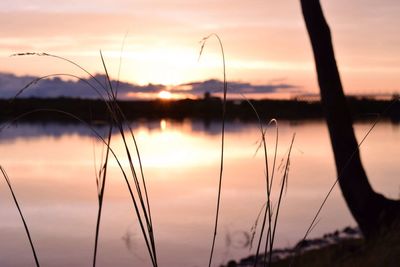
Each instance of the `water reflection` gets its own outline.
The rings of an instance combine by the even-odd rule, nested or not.
[[[97,196],[94,173],[104,147],[85,125],[52,123],[42,124],[19,123],[0,133],[0,163],[9,173],[32,233],[43,266],[90,266],[93,245],[97,203]],[[203,266],[207,264],[215,209],[220,151],[220,122],[186,121],[165,121],[136,121],[131,124],[139,144],[150,195],[160,266]],[[249,252],[249,234],[265,198],[264,165],[261,153],[255,154],[260,136],[257,123],[227,122],[225,169],[222,196],[221,218],[216,250],[216,266],[225,260],[246,256]],[[277,231],[276,245],[280,247],[292,245],[301,237],[326,193],[336,177],[326,126],[322,121],[293,122],[280,122],[280,141],[278,160],[282,159],[287,151],[292,134],[296,131],[296,139],[293,151],[288,190],[285,196]],[[105,203],[100,233],[99,266],[150,266],[143,242],[126,188],[116,163],[111,161],[105,196]],[[378,191],[392,198],[398,197],[399,126],[385,121],[376,127],[361,149],[362,158],[373,186]],[[0,188],[0,266],[32,266],[31,253],[17,213],[6,187],[2,181]],[[343,201],[340,192],[336,189],[323,211],[320,222],[313,232],[314,236],[354,223]],[[115,132],[112,145],[126,168],[122,143]],[[357,123],[355,129],[359,140],[368,130],[371,123]],[[105,135],[108,129],[105,125],[95,125],[95,130]],[[267,147],[272,150],[273,143]]]
[[[20,138],[25,139],[32,139],[40,137],[48,137],[59,138],[64,135],[78,135],[84,137],[89,137],[94,136],[93,130],[100,134],[101,136],[105,136],[108,132],[108,126],[105,124],[94,124],[90,126],[80,123],[56,122],[46,122],[36,123],[23,122],[21,123],[15,123],[0,131],[0,142],[13,141]],[[185,120],[179,121],[163,119],[161,120],[153,120],[135,121],[127,123],[134,131],[138,129],[145,129],[149,132],[156,131],[163,131],[169,128],[177,129],[192,133],[204,133],[208,135],[221,135],[221,122],[217,120],[216,121],[204,120]],[[259,124],[252,122],[233,121],[226,123],[225,132],[230,133],[241,132],[246,130],[246,125],[250,127],[257,127]],[[302,124],[299,122],[290,122],[290,124],[295,125]],[[116,129],[114,129],[114,135],[118,133]]]

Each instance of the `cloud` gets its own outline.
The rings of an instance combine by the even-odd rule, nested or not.
[[[285,92],[296,92],[300,91],[300,87],[280,81],[277,83],[271,82],[270,84],[254,85],[249,83],[239,82],[228,82],[228,93],[233,95],[242,94],[246,95],[263,94],[267,94]],[[178,86],[171,90],[172,92],[177,93],[189,93],[195,95],[201,95],[207,92],[214,94],[221,94],[223,89],[223,82],[215,79],[211,79],[206,81],[189,83]]]
[[[106,98],[106,93],[104,89],[108,87],[105,75],[97,75],[93,78],[77,80],[69,80],[61,79],[66,77],[58,76],[40,80],[36,77],[32,76],[18,76],[8,73],[0,73],[0,98],[11,98],[17,95],[21,89],[25,87],[33,81],[38,80],[26,89],[18,96],[23,98],[32,97],[47,98],[64,97],[94,99]],[[168,90],[172,93],[187,96],[201,97],[207,92],[214,94],[221,94],[223,87],[223,82],[213,79],[200,82],[187,83],[170,88],[164,85],[158,84],[139,85],[126,82],[122,82],[112,81],[113,88],[118,88],[118,96],[120,99],[155,98],[158,93],[164,90]],[[269,84],[257,85],[241,82],[228,82],[228,91],[229,95],[237,95],[242,94],[251,96],[278,93],[292,93],[302,91],[299,87],[284,82],[280,80]]]
[[[102,97],[106,97],[105,88],[107,88],[106,77],[103,75],[96,75],[95,78],[78,80],[65,80],[58,77],[51,77],[39,81],[33,84],[23,91],[19,97],[33,97],[46,98],[65,97],[78,98],[97,99]],[[39,77],[29,76],[18,76],[8,73],[0,73],[0,98],[10,98],[14,97],[27,85],[36,80]],[[133,84],[124,82],[117,83],[117,81],[112,81],[112,84],[115,89],[118,83],[118,93],[120,99],[134,98],[136,94],[155,94],[165,89],[165,86],[161,85],[156,85],[150,84],[143,86]]]

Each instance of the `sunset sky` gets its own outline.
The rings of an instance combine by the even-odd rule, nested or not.
[[[199,61],[200,39],[212,33],[218,34],[223,41],[226,57],[228,81],[264,86],[284,85],[305,93],[317,93],[317,87],[312,54],[301,13],[299,0],[272,0],[201,0],[72,0],[68,1],[48,0],[6,0],[0,2],[0,72],[21,75],[44,75],[52,73],[71,73],[86,77],[82,72],[67,64],[50,58],[36,57],[8,57],[15,52],[46,52],[69,58],[79,63],[93,73],[103,73],[99,51],[103,51],[111,76],[116,79],[123,40],[126,35],[120,74],[121,81],[142,85],[152,84],[176,85],[214,79],[222,79],[221,53],[216,39],[210,39]],[[336,55],[346,93],[400,93],[400,3],[396,0],[326,0],[321,2],[333,34]]]

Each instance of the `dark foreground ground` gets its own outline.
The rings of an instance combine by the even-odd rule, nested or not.
[[[29,98],[30,99],[0,100],[0,120],[5,120],[14,118],[19,115],[36,109],[37,111],[23,118],[23,120],[71,120],[71,118],[60,113],[49,111],[45,111],[42,109],[57,109],[71,113],[86,121],[107,121],[109,117],[105,103],[99,100],[95,100],[62,98],[49,99]],[[210,120],[221,119],[222,109],[222,103],[220,99],[216,98],[194,100],[190,99],[168,101],[162,100],[140,101],[119,101],[118,103],[125,115],[127,120],[167,118],[181,120],[188,118]],[[319,102],[302,101],[292,100],[252,100],[251,102],[259,114],[260,118],[264,120],[269,120],[273,118],[280,119],[317,119],[323,117],[322,108]],[[400,101],[362,99],[350,98],[348,100],[351,111],[355,120],[368,120],[375,119],[379,113],[382,117],[398,122],[400,121]],[[249,103],[244,101],[227,101],[226,118],[229,120],[241,120],[246,121],[258,119]]]
[[[293,248],[273,250],[272,259],[272,263],[270,266],[277,267],[291,266],[296,267],[321,267],[325,266],[350,267],[396,267],[400,266],[400,233],[397,231],[384,234],[367,243],[361,236],[357,229],[350,228],[346,228],[341,231],[337,231],[333,233],[325,235],[322,238],[310,239],[300,242]],[[237,262],[231,261],[223,267],[254,267],[255,257],[256,256],[252,255]],[[263,260],[264,255],[260,255],[257,266],[268,266]]]

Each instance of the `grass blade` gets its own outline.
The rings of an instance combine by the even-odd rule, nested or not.
[[[98,202],[98,210],[96,223],[95,240],[94,248],[93,261],[93,267],[97,266],[96,265],[98,243],[100,224],[101,217],[103,204],[105,185],[107,174],[107,169],[109,156],[111,141],[112,131],[113,127],[111,123],[109,130],[107,141],[107,146],[104,165],[103,166],[100,172],[100,178],[102,174],[102,177],[99,183]]]
[[[223,72],[223,85],[224,83],[223,92],[222,117],[221,141],[221,149],[220,168],[219,177],[218,190],[216,210],[215,220],[214,227],[214,231],[211,248],[208,267],[211,267],[214,251],[218,227],[220,204],[222,184],[223,169],[224,159],[225,128],[226,106],[227,84],[226,74],[225,55],[223,46],[222,42],[220,38],[217,34],[213,33],[206,37],[201,40],[201,47],[199,55],[199,59],[202,54],[203,50],[207,40],[213,36],[217,39],[220,47],[222,56]]]
[[[13,189],[9,178],[7,173],[4,168],[0,165],[0,169],[3,176],[8,186],[13,198],[15,204],[17,208],[22,221],[29,241],[34,258],[36,266],[38,267],[40,266],[36,252],[27,224],[23,215],[20,207]]]

